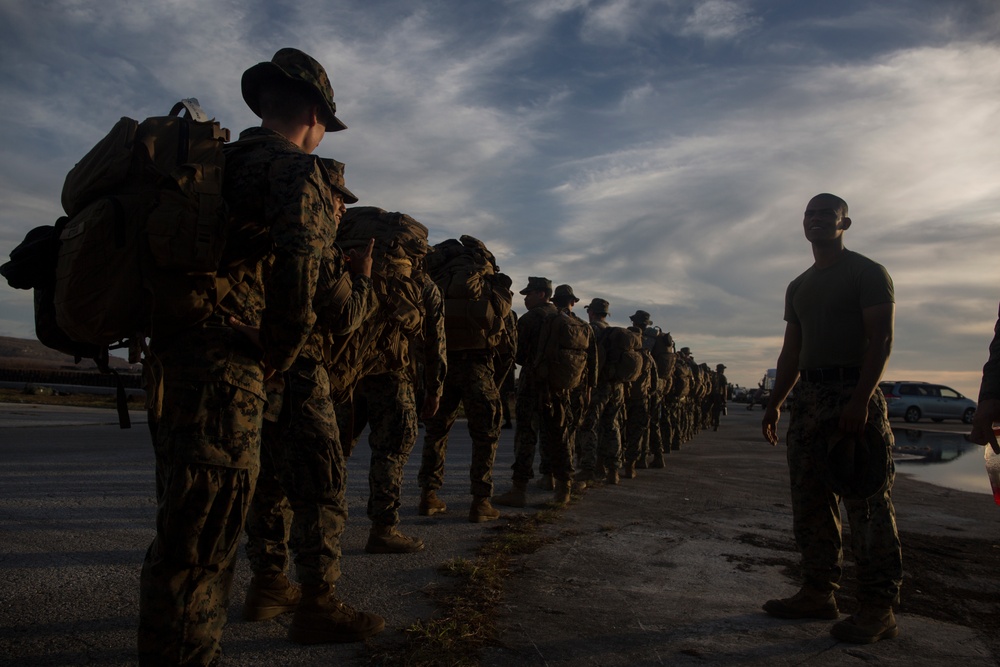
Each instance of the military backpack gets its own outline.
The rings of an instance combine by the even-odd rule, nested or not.
[[[468,235],[463,235],[458,239],[449,239],[435,245],[427,258],[426,264],[428,273],[440,289],[444,301],[445,325],[448,351],[492,349],[504,334],[507,315],[511,312],[513,296],[510,277],[500,272],[494,256],[482,241]]]
[[[373,314],[356,330],[349,335],[332,337],[327,359],[334,401],[341,402],[349,398],[357,382],[367,374],[399,370],[410,365],[409,344],[421,336],[424,319],[423,294],[424,269],[423,261],[428,249],[426,227],[408,215],[371,206],[348,208],[338,228],[337,243],[345,252],[364,249],[374,238],[372,282],[378,304]],[[342,279],[348,282],[340,290],[351,290],[346,272]]]
[[[536,359],[534,365],[537,378],[546,383],[552,390],[567,390],[576,388],[583,380],[587,370],[591,331],[590,325],[575,316],[560,311],[549,315],[543,321],[540,331]]]
[[[623,327],[608,326],[601,330],[598,340],[599,361],[598,368],[598,376],[602,382],[619,383],[633,382],[639,378],[643,370],[642,341],[639,334]]]
[[[88,357],[106,361],[109,348],[130,347],[130,361],[138,361],[145,338],[156,333],[156,321],[180,328],[206,319],[228,290],[228,281],[218,275],[226,237],[227,209],[221,194],[225,162],[223,149],[230,132],[205,114],[194,98],[178,102],[167,116],[146,118],[142,123],[124,116],[67,174],[61,195],[65,214],[54,225],[33,229],[0,270],[14,288],[34,289],[36,335],[43,344],[79,358]]]

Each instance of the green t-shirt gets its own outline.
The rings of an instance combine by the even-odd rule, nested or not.
[[[894,302],[894,292],[891,278],[883,266],[853,251],[845,250],[842,258],[832,266],[821,270],[812,266],[790,283],[786,292],[784,320],[801,327],[802,343],[799,358],[799,369],[810,369],[838,367],[861,367],[868,343],[864,330],[862,312],[864,308]]]

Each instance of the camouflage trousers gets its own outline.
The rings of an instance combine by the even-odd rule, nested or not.
[[[668,396],[662,399],[659,425],[660,437],[663,453],[668,454],[673,448],[674,440],[677,434],[676,419],[677,404],[675,398]]]
[[[887,605],[897,603],[902,579],[901,551],[891,496],[893,469],[890,464],[889,480],[884,491],[866,500],[841,498],[830,490],[823,480],[827,448],[825,424],[838,417],[853,391],[853,386],[842,383],[817,383],[801,381],[799,385],[786,439],[790,475],[794,533],[801,555],[805,583],[818,590],[833,590],[837,588],[843,569],[842,522],[839,501],[843,501],[850,527],[852,551],[857,570],[860,602]],[[886,415],[886,404],[881,391],[877,389],[868,404],[868,421],[883,434],[891,461],[892,433]]]
[[[247,536],[245,552],[254,575],[263,574],[274,575],[286,572],[292,559],[292,553],[295,549],[290,547],[294,514],[289,500],[279,481],[279,462],[271,444],[277,442],[279,427],[276,422],[265,419],[262,426],[261,455],[260,469],[255,490],[247,516],[245,529]]]
[[[721,418],[723,411],[726,406],[726,402],[720,397],[716,397],[711,400],[710,406],[711,418],[710,422],[711,426],[716,431],[720,425]]]
[[[369,475],[369,495],[367,514],[373,524],[384,526],[398,526],[405,466],[415,444],[418,430],[416,401],[413,382],[406,372],[392,372],[366,376],[359,384],[355,391],[356,401],[364,401],[370,429],[368,439],[371,452]]]
[[[650,392],[649,403],[649,422],[648,435],[646,439],[646,454],[652,455],[656,458],[662,458],[664,450],[661,428],[661,417],[663,410],[661,392]]]
[[[234,565],[258,471],[260,432],[264,397],[226,383],[172,380],[168,375],[163,384],[163,401],[153,440],[156,464],[157,495],[156,537],[147,550],[140,577],[139,623],[137,643],[139,665],[216,665],[221,658],[221,635],[225,624]]]
[[[548,457],[548,447],[538,447],[539,439],[547,437],[541,425],[539,385],[523,371],[519,381],[515,407],[515,459],[512,465],[512,479],[516,482],[526,482],[534,477],[533,468],[536,448],[540,453],[539,473],[543,475],[552,473]]]
[[[329,375],[322,364],[300,357],[284,375],[285,387],[280,399],[281,409],[276,422],[265,422],[261,454],[261,473],[248,517],[246,554],[255,574],[283,572],[287,566],[290,543],[293,551],[298,581],[307,586],[333,585],[340,578],[341,538],[347,521],[346,470],[335,409],[330,397]]]
[[[463,405],[472,442],[470,472],[470,493],[475,497],[491,497],[493,493],[493,467],[501,428],[502,410],[500,393],[495,383],[491,357],[482,352],[448,354],[448,370],[438,411],[435,416],[425,421],[425,433],[418,482],[421,489],[437,490],[443,487],[448,436],[457,418],[459,405]]]
[[[648,435],[650,418],[648,397],[645,392],[639,396],[626,399],[624,408],[625,420],[625,437],[626,441],[624,455],[625,463],[634,463],[638,461],[644,452],[648,452]]]
[[[573,459],[575,436],[579,415],[579,407],[570,391],[543,391],[539,411],[539,421],[541,433],[542,460],[548,462],[550,474],[557,480],[573,481]]]
[[[577,436],[580,447],[580,469],[582,479],[592,479],[598,462],[609,468],[617,469],[621,467],[622,459],[622,447],[619,420],[624,398],[622,383],[600,383],[593,391],[590,404]]]

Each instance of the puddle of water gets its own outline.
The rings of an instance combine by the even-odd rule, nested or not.
[[[994,495],[984,465],[983,447],[966,442],[963,434],[898,428],[893,428],[895,444],[893,456],[897,473],[909,474],[919,480],[940,486],[964,491]]]

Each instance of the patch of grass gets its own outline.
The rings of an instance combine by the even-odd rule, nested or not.
[[[377,650],[370,655],[370,664],[388,667],[425,667],[445,665],[456,667],[479,665],[479,650],[496,639],[496,610],[503,598],[504,583],[511,570],[512,560],[517,556],[534,552],[546,543],[546,539],[537,534],[539,526],[557,521],[560,512],[547,510],[531,515],[521,515],[510,518],[489,536],[480,547],[474,559],[456,558],[442,564],[438,570],[457,579],[455,586],[446,592],[434,589],[431,593],[438,605],[438,613],[431,619],[417,621],[404,630],[405,642],[401,645]]]

